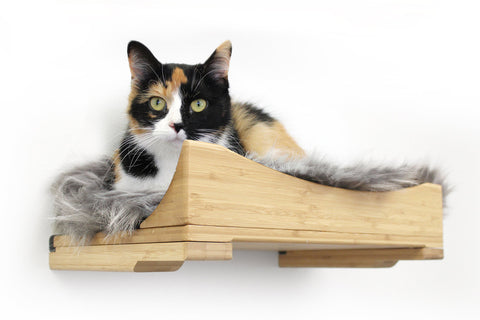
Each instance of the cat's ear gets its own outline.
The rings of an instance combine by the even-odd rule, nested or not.
[[[153,77],[156,68],[162,64],[155,58],[151,52],[146,46],[141,43],[137,41],[130,41],[127,48],[130,69],[133,82],[138,83]]]
[[[231,42],[227,40],[218,47],[217,48],[204,64],[206,67],[207,72],[209,76],[216,80],[224,79],[227,80],[228,76],[229,65],[232,51],[232,46]]]

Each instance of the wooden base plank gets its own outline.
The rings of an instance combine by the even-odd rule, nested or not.
[[[310,250],[279,252],[279,267],[328,267],[353,268],[390,267],[396,264],[397,260],[418,260],[443,259],[443,249],[431,248],[410,248],[406,249],[366,249],[344,250]]]
[[[204,243],[176,242],[174,243],[161,243],[137,244],[85,246],[81,247],[57,247],[54,251],[50,253],[50,268],[56,270],[79,270],[102,271],[133,271],[137,272],[160,271],[174,271],[181,267],[185,260],[230,260],[232,257],[232,245],[229,243]]]

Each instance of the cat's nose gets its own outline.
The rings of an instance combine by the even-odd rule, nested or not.
[[[170,121],[169,126],[177,132],[175,133],[177,133],[184,128],[184,127],[183,123],[175,123],[171,122]]]

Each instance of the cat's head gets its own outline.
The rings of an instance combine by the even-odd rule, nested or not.
[[[136,135],[147,136],[156,141],[167,141],[173,143],[180,143],[187,139],[195,140],[204,135],[214,134],[227,125],[231,117],[230,113],[231,105],[229,93],[228,72],[232,48],[230,41],[223,42],[203,64],[191,65],[170,63],[166,64],[158,61],[146,46],[136,41],[131,41],[128,45],[128,56],[132,78],[128,109],[129,123],[129,130]]]

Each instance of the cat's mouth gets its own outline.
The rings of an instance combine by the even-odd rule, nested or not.
[[[182,142],[187,139],[185,132],[183,131],[179,133],[178,133],[174,139],[175,141],[179,141]]]
[[[184,130],[182,130],[172,135],[170,140],[173,142],[182,142],[187,139],[187,136]]]

